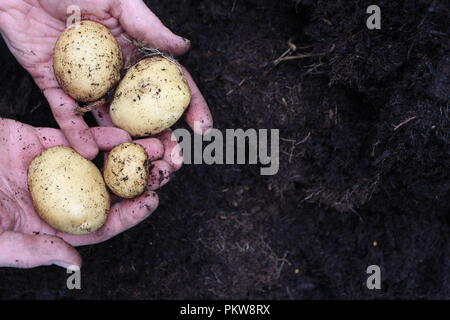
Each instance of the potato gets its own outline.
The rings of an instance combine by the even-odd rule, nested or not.
[[[110,207],[110,197],[100,171],[91,161],[85,159],[71,148],[59,146],[48,149],[33,159],[28,170],[28,187],[36,210],[42,219],[54,228],[67,233],[76,234],[85,234],[95,231],[101,227],[106,220]]]
[[[113,100],[110,106],[110,115],[113,123],[117,126],[129,132],[132,136],[139,137],[154,135],[172,126],[182,115],[190,103],[191,97],[191,92],[179,66],[174,62],[162,56],[154,56],[142,60],[129,69],[127,73],[118,86],[115,92]]]
[[[76,100],[83,102],[93,102],[98,100],[105,96],[110,89],[113,89],[120,79],[120,72],[122,65],[122,57],[120,48],[115,38],[107,28],[101,24],[93,21],[85,20],[80,22],[79,27],[72,27],[65,29],[59,38],[55,46],[53,56],[53,66],[55,75],[59,84],[65,92]]]
[[[103,173],[105,182],[111,191],[118,196],[124,198],[133,198],[139,196],[144,192],[147,185],[147,181],[149,176],[149,168],[148,155],[143,147],[134,143],[124,143],[117,146],[110,151],[106,160]]]

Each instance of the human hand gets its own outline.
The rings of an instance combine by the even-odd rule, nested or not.
[[[0,119],[0,142],[1,146],[0,169],[0,266],[28,268],[44,265],[55,264],[64,267],[71,265],[81,266],[81,258],[77,251],[71,246],[78,246],[92,244],[104,241],[136,225],[150,215],[158,207],[158,197],[154,190],[168,182],[173,166],[162,159],[165,153],[172,150],[164,148],[164,144],[159,139],[151,138],[134,141],[145,148],[153,165],[148,182],[148,191],[136,199],[122,200],[112,196],[113,203],[105,225],[95,232],[85,235],[71,235],[56,230],[43,221],[35,210],[28,190],[27,177],[27,170],[32,159],[46,149],[58,145],[69,146],[68,142],[60,130],[48,128],[37,128],[7,119]],[[90,128],[90,133],[101,151],[108,151],[118,144],[131,141],[129,135],[120,129],[107,127]]]
[[[73,99],[62,91],[54,75],[52,61],[53,49],[59,36],[66,26],[67,8],[71,5],[77,5],[81,10],[82,18],[97,21],[109,28],[120,44],[125,60],[132,54],[133,46],[129,39],[135,39],[139,42],[161,51],[176,55],[184,54],[190,47],[190,41],[173,34],[147,7],[142,0],[99,0],[95,1],[83,0],[0,0],[0,29],[8,46],[21,65],[31,74],[35,81],[46,97],[52,110],[54,116],[66,138],[72,147],[85,157],[92,160],[97,154],[99,148],[91,131],[81,116],[74,113],[77,105]],[[198,133],[203,133],[213,126],[212,117],[206,102],[192,78],[184,68],[183,70],[192,92],[192,99],[190,107],[185,114],[185,118],[190,127]],[[103,106],[93,113],[100,125],[110,125],[107,107]],[[200,124],[197,128],[193,127],[196,121]]]

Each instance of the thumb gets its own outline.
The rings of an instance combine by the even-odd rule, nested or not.
[[[0,234],[0,267],[32,268],[44,265],[50,265],[54,264],[66,268],[70,266],[76,266],[81,267],[82,260],[80,255],[75,249],[60,238],[55,236],[45,235],[29,235],[10,231],[6,231]]]

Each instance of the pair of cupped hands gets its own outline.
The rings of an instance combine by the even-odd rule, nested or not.
[[[100,127],[89,128],[81,116],[75,114],[76,102],[62,91],[55,78],[52,66],[52,55],[54,46],[59,36],[66,26],[67,8],[71,5],[79,6],[83,18],[97,21],[109,28],[120,44],[125,59],[133,53],[132,39],[163,52],[175,55],[181,55],[191,48],[189,41],[172,33],[149,9],[141,0],[0,0],[0,31],[10,50],[22,66],[30,73],[48,101],[54,116],[61,130],[49,128],[37,128],[8,119],[0,119],[0,266],[26,268],[54,264],[62,267],[81,266],[82,259],[74,247],[102,242],[136,225],[150,215],[158,207],[158,196],[154,191],[169,181],[171,173],[179,169],[182,163],[182,155],[169,129],[154,137],[134,141],[145,148],[153,165],[148,184],[148,191],[136,199],[128,200],[117,199],[113,202],[106,224],[96,232],[85,235],[70,235],[54,229],[42,220],[34,209],[27,185],[27,169],[33,158],[49,147],[62,145],[72,147],[87,159],[92,159],[101,151],[108,151],[120,143],[132,141],[128,133],[113,126],[105,106],[92,111]],[[191,104],[185,114],[185,121],[194,129],[194,123],[202,124],[195,129],[200,135],[212,127],[212,118],[206,102],[188,72],[182,69],[192,92]]]

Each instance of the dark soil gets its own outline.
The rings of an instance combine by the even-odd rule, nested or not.
[[[84,261],[81,291],[69,291],[66,287],[67,273],[56,267],[43,267],[30,270],[0,269],[0,298],[62,299],[97,298],[151,299],[212,298],[289,299],[450,298],[450,202],[449,111],[450,83],[449,8],[446,0],[320,1],[228,0],[151,1],[151,7],[169,27],[194,41],[191,52],[181,59],[197,81],[211,107],[217,128],[279,128],[281,138],[281,162],[279,174],[268,178],[259,175],[259,166],[226,165],[186,165],[160,193],[161,205],[151,218],[129,231],[103,244],[80,248]],[[38,126],[55,126],[49,108],[40,92],[3,46],[0,58],[0,115]],[[382,290],[366,289],[366,267],[379,264],[382,270]],[[382,30],[367,30],[366,7],[378,3],[382,14]],[[298,48],[292,55],[313,54],[309,57],[272,64],[288,48],[289,38]]]

